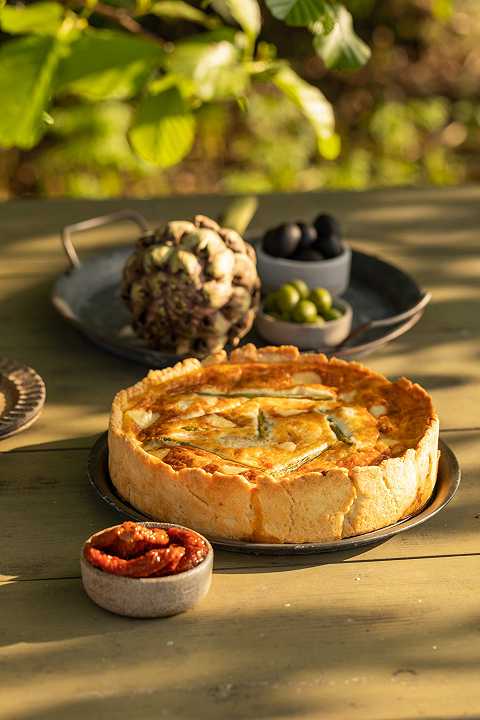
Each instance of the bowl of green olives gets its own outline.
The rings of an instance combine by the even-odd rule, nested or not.
[[[334,217],[325,213],[320,213],[311,224],[303,221],[283,223],[267,230],[256,247],[258,271],[262,281],[263,288],[267,291],[271,291],[280,284],[287,283],[292,276],[301,279],[309,286],[320,286],[326,289],[334,296],[343,294],[349,285],[351,262],[351,250],[343,240],[339,223]]]
[[[352,309],[349,303],[339,297],[334,299],[326,287],[315,287],[311,289],[303,279],[298,278],[286,283],[266,296],[256,318],[256,327],[259,334],[266,340],[275,344],[292,344],[304,350],[319,349],[330,349],[341,343],[350,333],[352,322]]]

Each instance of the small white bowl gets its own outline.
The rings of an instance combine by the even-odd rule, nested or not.
[[[260,335],[265,339],[277,345],[294,345],[304,350],[327,349],[334,347],[345,339],[351,330],[352,320],[352,308],[345,300],[336,298],[333,305],[343,312],[342,317],[337,320],[329,321],[320,326],[310,323],[302,324],[279,320],[263,312],[263,308],[260,309],[256,317],[256,327]]]
[[[190,570],[176,574],[153,578],[134,578],[119,576],[101,570],[88,563],[83,554],[85,544],[82,548],[80,559],[82,582],[87,595],[99,606],[113,613],[131,617],[146,618],[171,616],[188,610],[206,596],[211,584],[213,561],[213,549],[207,539],[198,533],[208,545],[208,554],[202,562]],[[188,528],[170,523],[145,522],[141,524],[151,527],[167,528],[171,527]],[[86,542],[92,539],[93,535]]]
[[[347,289],[350,280],[351,258],[351,250],[347,245],[342,254],[334,258],[317,261],[303,261],[273,257],[263,251],[258,241],[255,246],[257,257],[257,267],[264,291],[269,292],[294,279],[302,279],[311,288],[319,287],[326,288],[334,296],[341,295]]]

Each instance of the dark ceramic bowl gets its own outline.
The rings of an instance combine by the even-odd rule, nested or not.
[[[334,296],[342,295],[349,286],[352,254],[349,246],[345,246],[343,253],[334,258],[317,261],[303,261],[273,257],[264,252],[258,242],[255,246],[257,257],[257,267],[262,283],[263,290],[269,292],[294,279],[301,279],[311,288],[319,287],[326,288]]]
[[[277,319],[260,309],[256,317],[256,328],[259,334],[266,340],[277,345],[294,345],[303,350],[330,350],[342,342],[350,332],[352,324],[352,308],[344,299],[336,298],[333,305],[344,313],[338,320],[331,320],[320,326],[313,323],[296,323]]]
[[[83,553],[85,544],[82,548],[80,559],[82,582],[87,595],[99,606],[114,613],[126,616],[144,618],[171,616],[189,610],[207,595],[211,584],[213,561],[213,549],[209,542],[201,536],[208,545],[208,554],[202,562],[190,570],[172,575],[154,578],[132,578],[115,575],[96,568],[85,559]],[[145,522],[145,526],[163,528],[176,527],[188,529],[171,523]],[[95,536],[93,534],[86,542]]]

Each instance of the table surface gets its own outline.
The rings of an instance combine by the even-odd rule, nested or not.
[[[440,415],[443,437],[460,459],[463,475],[459,492],[450,505],[428,523],[371,548],[325,555],[292,557],[255,557],[217,551],[213,584],[208,597],[193,611],[165,620],[133,620],[112,615],[93,605],[81,589],[78,555],[83,540],[94,531],[117,522],[120,517],[97,498],[86,479],[86,462],[93,440],[106,429],[112,396],[144,375],[144,367],[109,355],[91,344],[57,315],[48,301],[52,282],[67,266],[59,241],[59,229],[66,224],[125,207],[137,209],[152,221],[188,217],[197,212],[216,215],[229,201],[223,196],[202,196],[126,201],[17,201],[0,205],[0,292],[1,354],[34,367],[46,380],[48,401],[40,418],[30,429],[0,442],[0,504],[2,525],[0,655],[0,717],[5,719],[114,718],[230,719],[343,718],[478,718],[480,711],[480,627],[479,616],[480,564],[479,412],[480,400],[480,188],[408,189],[351,193],[264,195],[252,227],[260,229],[282,220],[312,217],[324,209],[343,219],[347,238],[355,248],[382,256],[410,272],[434,299],[416,328],[364,360],[370,367],[391,377],[407,375],[430,390]],[[82,257],[108,246],[132,241],[135,231],[124,226],[93,231],[79,240]]]

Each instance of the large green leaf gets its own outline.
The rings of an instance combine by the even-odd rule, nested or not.
[[[71,45],[71,52],[61,66],[57,85],[57,91],[68,91],[91,100],[100,100],[110,98],[125,98],[133,96],[141,89],[154,67],[158,66],[163,62],[164,52],[157,44],[146,39],[131,36],[120,32],[101,30],[90,30],[83,33],[79,39]]]
[[[6,42],[0,47],[0,96],[3,100],[0,115],[0,146],[8,148],[14,146],[27,149],[33,147],[39,140],[46,128],[44,115],[52,93],[55,73],[64,47],[58,40],[49,36],[33,36]]]
[[[147,95],[142,99],[129,135],[132,145],[140,157],[147,161],[165,168],[178,163],[191,149],[195,134],[195,119],[177,88],[170,88],[155,95]]]
[[[266,3],[271,12],[277,19],[284,20],[287,24],[297,26],[306,26],[319,20],[325,11],[326,4],[324,0],[266,0]]]
[[[186,79],[190,83],[192,93],[204,101],[238,96],[244,91],[248,78],[247,72],[241,63],[239,49],[229,41],[221,41],[207,44],[193,40],[178,44],[167,62],[168,68],[174,75]]]
[[[370,57],[370,49],[355,33],[353,28],[352,17],[346,8],[341,5],[333,7],[335,15],[335,24],[332,30],[327,34],[316,35],[314,39],[315,49],[322,58],[326,66],[331,69],[346,70],[356,69],[364,65]]]
[[[302,80],[289,66],[283,66],[273,79],[274,84],[295,104],[310,123],[316,134],[319,152],[323,154],[325,149],[329,148],[328,156],[331,157],[331,143],[326,142],[334,135],[334,117],[332,107],[321,91]]]
[[[257,0],[224,0],[226,6],[233,19],[239,24],[247,35],[251,38],[256,38],[260,32],[261,24],[261,17],[260,8]]]
[[[5,6],[0,11],[0,26],[3,32],[11,34],[25,34],[30,33],[42,35],[54,35],[60,26],[64,13],[64,8],[59,4],[55,2],[38,2],[28,6]]]
[[[161,0],[155,2],[148,12],[166,20],[184,20],[196,23],[210,28],[214,23],[214,19],[199,9],[181,0]]]
[[[55,122],[50,132],[52,137],[57,137],[62,142],[56,142],[45,148],[37,160],[46,174],[49,168],[57,172],[73,171],[77,168],[91,167],[96,169],[104,167],[115,167],[121,170],[135,170],[144,163],[134,154],[127,139],[127,133],[131,120],[131,108],[125,103],[118,101],[108,101],[104,103],[82,103],[61,108],[55,108],[51,111]]]

